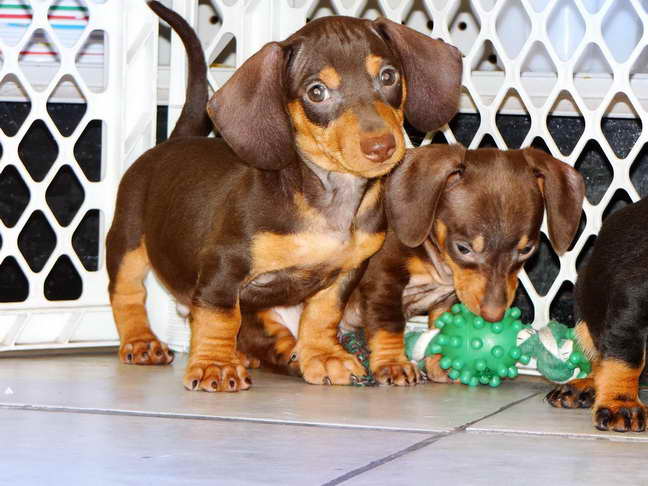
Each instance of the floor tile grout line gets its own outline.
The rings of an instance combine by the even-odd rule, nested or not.
[[[322,486],[335,486],[340,484],[371,470],[435,443],[445,438],[464,432],[472,425],[502,412],[516,405],[532,398],[544,392],[542,391],[536,391],[536,392],[510,403],[484,416],[454,428],[450,431],[438,433],[391,454],[371,462],[365,465],[350,471],[334,479],[323,484]]]
[[[184,414],[172,412],[146,412],[127,410],[92,408],[78,408],[74,407],[2,403],[0,401],[0,410],[13,410],[58,413],[76,413],[80,414],[134,417],[143,417],[182,420],[198,420],[220,422],[234,422],[306,427],[348,430],[362,430],[384,432],[407,433],[417,435],[439,434],[444,432],[424,429],[366,426],[360,425],[341,425],[312,422],[291,421],[276,419],[268,419],[241,417],[231,417],[196,414]]]
[[[504,429],[475,429],[467,428],[466,432],[477,434],[485,434],[530,437],[543,437],[558,438],[580,440],[589,440],[613,442],[630,443],[636,444],[639,443],[647,443],[646,438],[626,436],[618,433],[613,433],[616,435],[597,435],[581,433],[571,433],[551,432],[531,431]]]

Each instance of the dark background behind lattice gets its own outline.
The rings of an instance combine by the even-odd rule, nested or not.
[[[42,180],[55,160],[57,149],[44,125],[36,123],[29,131],[20,147],[20,160],[8,162],[13,165],[24,164],[33,180]],[[586,179],[588,200],[594,204],[598,203],[612,180],[612,167],[597,142],[589,141],[575,165]],[[77,211],[83,199],[83,187],[71,171],[64,169],[54,178],[47,191],[47,201],[60,224],[68,224]],[[30,266],[35,270],[41,269],[55,245],[55,236],[41,212],[34,212],[19,239],[19,246]],[[0,174],[0,219],[8,225],[13,226],[29,201],[29,191],[16,170],[10,167]],[[83,133],[75,148],[76,161],[66,161],[67,165],[78,163],[87,179],[94,182],[100,179],[101,123],[91,123]],[[88,213],[74,233],[73,246],[86,270],[95,271],[98,267],[99,231],[99,212],[95,210]],[[82,281],[70,261],[63,258],[55,265],[46,282],[45,293],[49,300],[74,299],[80,297]],[[526,266],[531,281],[540,294],[546,294],[558,272],[559,262],[548,241],[544,240],[539,251]],[[604,119],[602,123],[603,132],[616,154],[621,157],[626,156],[641,133],[641,123],[634,119]],[[24,301],[27,297],[28,282],[13,258],[8,256],[0,265],[0,302]],[[547,121],[549,130],[562,153],[569,154],[582,134],[584,127],[583,117],[549,117]],[[510,148],[518,148],[528,132],[530,125],[530,116],[497,115],[497,125],[502,136]],[[85,112],[85,104],[48,104],[48,110],[62,133],[71,132]],[[0,127],[8,136],[15,133],[29,111],[28,103],[0,103]],[[551,306],[551,317],[566,323],[573,323],[573,287],[569,284],[564,284]],[[479,114],[459,114],[449,124],[458,141],[466,145],[470,143],[479,125]],[[632,181],[642,198],[648,194],[648,149],[642,148],[631,172]],[[523,310],[523,319],[528,322],[533,320],[533,305],[521,286],[515,304]],[[167,108],[160,106],[158,110],[158,143],[166,138]],[[624,192],[617,192],[603,217],[631,202]],[[406,127],[414,145],[419,145],[424,135],[410,127]],[[579,269],[592,245],[594,238],[590,238],[577,262]],[[479,147],[495,146],[493,139],[486,135]],[[548,152],[542,139],[536,138],[531,144]],[[434,136],[434,142],[447,143],[441,132]],[[578,235],[584,226],[582,221]],[[3,237],[0,231],[0,246]]]

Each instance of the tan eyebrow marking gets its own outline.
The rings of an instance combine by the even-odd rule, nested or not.
[[[529,240],[527,235],[526,237],[526,235],[521,238],[519,244],[518,242],[517,249],[520,250],[521,250],[527,246]]]
[[[331,66],[327,66],[321,70],[319,74],[319,78],[325,83],[328,88],[334,89],[338,89],[341,83],[341,78],[338,72]]]
[[[478,253],[480,253],[484,250],[485,242],[483,235],[479,235],[472,241],[471,245],[474,251]]]
[[[383,61],[382,57],[374,55],[375,54],[371,54],[366,57],[365,62],[366,69],[369,74],[373,77],[377,76]]]

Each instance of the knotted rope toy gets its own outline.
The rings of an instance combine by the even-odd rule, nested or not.
[[[491,323],[472,313],[462,304],[455,304],[450,311],[442,314],[435,322],[436,329],[409,332],[405,334],[405,349],[407,357],[424,370],[424,357],[436,354],[442,355],[439,365],[448,371],[449,377],[469,386],[486,385],[497,387],[504,378],[515,378],[518,374],[517,363],[534,365],[543,376],[553,382],[562,383],[574,378],[584,378],[591,372],[591,365],[576,340],[574,330],[553,320],[539,331],[519,321],[521,311],[515,307],[508,309],[501,321]]]

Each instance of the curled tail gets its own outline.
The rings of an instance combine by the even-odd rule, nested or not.
[[[151,0],[147,2],[150,8],[162,19],[167,22],[179,36],[187,52],[189,68],[185,103],[176,125],[169,138],[181,136],[205,136],[211,131],[212,126],[206,111],[208,96],[207,68],[201,44],[193,28],[179,15],[157,1]]]

